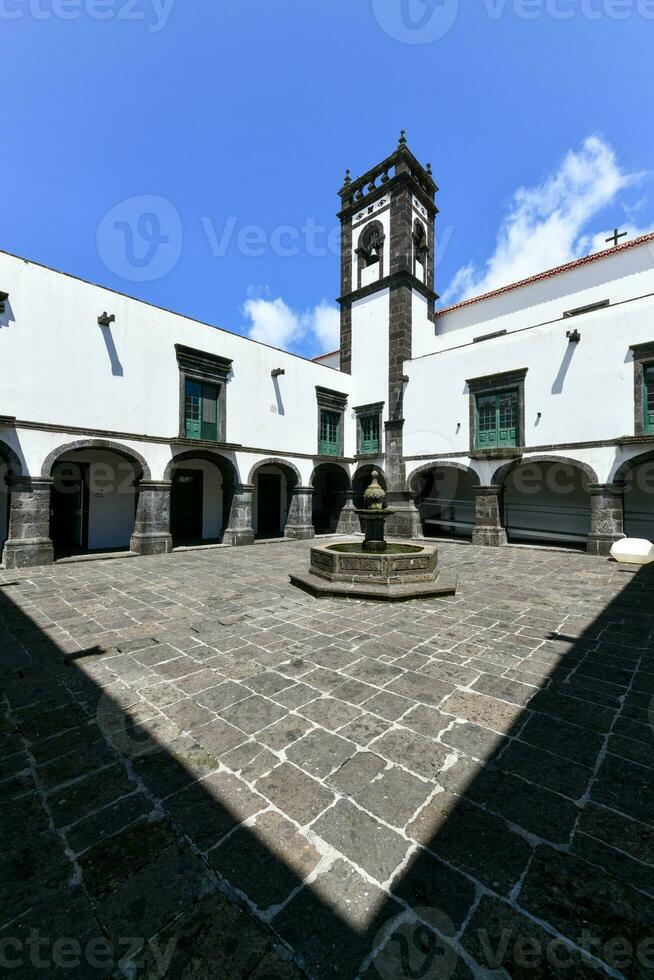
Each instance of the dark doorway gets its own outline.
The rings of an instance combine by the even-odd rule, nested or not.
[[[88,464],[63,462],[54,466],[51,493],[50,520],[50,536],[53,542],[55,554],[70,554],[86,550],[88,545],[89,502],[88,479]]]
[[[340,467],[330,464],[320,464],[314,471],[312,483],[314,489],[313,500],[313,513],[312,520],[316,534],[333,533],[337,529],[341,511],[346,501],[349,488],[349,479],[347,473]]]
[[[171,533],[175,544],[185,544],[198,543],[202,541],[203,524],[203,471],[198,469],[178,469],[173,473],[171,492]]]
[[[275,538],[281,536],[281,475],[273,473],[260,473],[258,477],[257,516],[257,538]]]

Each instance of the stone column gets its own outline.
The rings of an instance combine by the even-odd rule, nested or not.
[[[359,518],[355,511],[354,504],[354,489],[349,489],[345,491],[339,491],[335,493],[340,508],[337,525],[335,529],[335,533],[344,534],[356,534],[361,530]]]
[[[624,487],[616,484],[592,485],[588,487],[591,497],[591,530],[588,537],[587,548],[588,553],[600,556],[609,555],[613,544],[626,536],[624,532]]]
[[[54,556],[53,545],[50,536],[50,495],[52,480],[27,477],[18,477],[13,480],[9,488],[11,496],[8,536],[4,546],[3,559],[6,568],[19,568],[52,564]]]
[[[506,531],[502,524],[502,486],[478,486],[474,488],[475,498],[475,525],[472,537],[473,544],[481,546],[500,546],[507,543]]]
[[[226,512],[228,516],[223,536],[223,543],[235,546],[252,545],[254,541],[254,533],[252,520],[254,484],[235,484],[231,486],[224,486],[223,491],[228,496]]]
[[[312,521],[312,509],[313,487],[294,486],[290,491],[290,502],[284,534],[284,538],[299,539],[311,539],[315,537],[315,532]]]
[[[395,512],[386,522],[386,537],[396,537],[413,539],[422,537],[422,526],[419,511],[415,503],[415,498],[413,492],[403,491],[388,491],[386,495],[386,506]]]
[[[141,555],[150,555],[165,554],[172,551],[172,537],[170,531],[170,481],[142,481],[138,487],[139,495],[133,533],[130,540],[130,550]]]

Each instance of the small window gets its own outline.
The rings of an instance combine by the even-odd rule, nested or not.
[[[509,391],[477,396],[477,449],[491,449],[517,446],[518,428],[518,391]]]
[[[187,438],[218,442],[218,409],[219,387],[187,379],[185,383],[185,434]]]
[[[320,415],[320,440],[319,451],[321,455],[340,456],[340,417],[339,413],[321,408]]]
[[[363,454],[377,454],[380,450],[380,435],[379,414],[363,416],[360,418],[361,434],[360,452]]]
[[[644,372],[645,387],[644,396],[644,407],[645,411],[644,426],[646,432],[654,434],[654,364],[645,367]]]

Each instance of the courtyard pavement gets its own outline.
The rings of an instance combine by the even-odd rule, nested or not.
[[[484,977],[654,976],[654,714],[654,569],[632,572],[606,560],[569,553],[442,544],[441,565],[460,574],[456,597],[392,606],[345,600],[315,600],[289,586],[288,573],[308,564],[308,543],[284,543],[0,572],[1,797],[0,836],[0,974],[18,977],[146,977],[293,980],[302,976],[391,980]]]

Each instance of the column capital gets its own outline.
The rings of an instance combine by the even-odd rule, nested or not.
[[[479,485],[472,488],[474,494],[479,495],[501,495],[504,486],[492,484],[490,485]]]
[[[592,495],[610,494],[616,496],[623,496],[625,492],[625,485],[617,483],[608,483],[606,484],[590,484],[587,486],[588,492]]]

